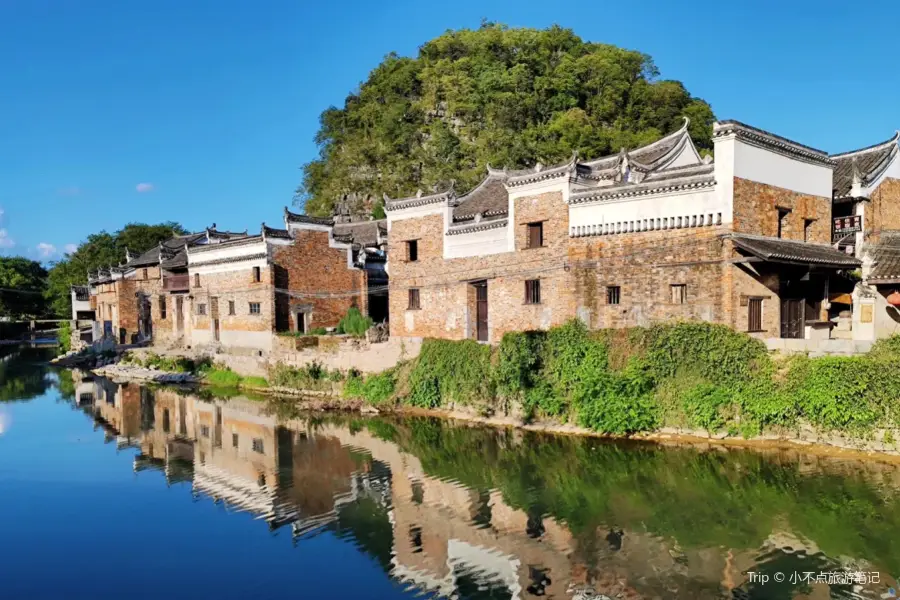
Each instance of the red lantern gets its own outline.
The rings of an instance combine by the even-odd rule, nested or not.
[[[886,299],[889,304],[893,306],[900,306],[900,291],[896,290],[889,294]]]

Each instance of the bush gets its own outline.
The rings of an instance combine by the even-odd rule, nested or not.
[[[356,337],[363,337],[368,329],[373,325],[372,319],[362,315],[358,308],[352,307],[347,311],[346,315],[342,318],[337,327],[336,332],[340,334],[347,334]]]
[[[685,392],[682,398],[682,405],[684,413],[692,426],[705,429],[711,432],[717,431],[725,425],[730,415],[725,414],[728,407],[733,407],[733,400],[732,393],[725,388],[709,383],[703,383]]]
[[[205,374],[204,379],[208,384],[219,387],[237,387],[241,384],[242,377],[235,372],[225,367],[216,367]]]
[[[71,350],[71,336],[72,334],[71,321],[65,320],[60,323],[59,329],[57,333],[60,352],[61,354],[65,354]]]
[[[410,392],[409,400],[413,405],[423,407],[437,407],[450,402],[469,404],[481,400],[493,401],[495,394],[494,374],[491,363],[492,351],[490,346],[477,343],[473,340],[452,341],[428,339],[424,342],[420,353],[409,375],[408,383]]]
[[[246,377],[242,377],[240,383],[243,386],[255,387],[260,388],[265,388],[269,386],[268,382],[265,378],[257,376],[248,376]]]
[[[877,359],[900,359],[900,335],[895,335],[879,340],[874,344],[869,354],[870,357]]]
[[[270,369],[269,384],[276,386],[299,390],[315,390],[330,389],[329,372],[319,363],[314,361],[300,368],[291,367],[280,363]]]

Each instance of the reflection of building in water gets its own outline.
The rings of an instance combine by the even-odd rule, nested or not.
[[[522,598],[538,596],[567,598],[569,585],[579,576],[570,556],[573,539],[567,528],[550,517],[527,514],[508,505],[499,492],[479,492],[453,482],[425,475],[420,460],[413,455],[400,451],[397,445],[381,440],[364,431],[353,433],[343,427],[325,427],[322,432],[332,436],[342,444],[366,450],[376,460],[389,466],[391,474],[392,576],[422,589],[450,597],[469,597],[475,590],[489,588],[497,597]],[[618,585],[616,591],[624,598],[638,597],[626,586]]]
[[[746,571],[753,570],[841,570],[840,562],[809,562],[825,556],[815,546],[775,530],[762,547],[726,549],[719,546],[682,549],[674,538],[655,535],[643,529],[643,514],[631,519],[632,527],[588,526],[575,532],[526,498],[515,500],[497,490],[477,489],[426,473],[420,458],[362,428],[300,420],[280,422],[266,411],[264,404],[241,398],[224,401],[206,401],[197,396],[164,389],[151,393],[135,385],[122,386],[100,379],[79,384],[76,402],[90,391],[94,403],[80,403],[113,438],[138,446],[134,471],[159,470],[169,483],[190,482],[193,493],[254,516],[273,529],[289,526],[296,544],[325,530],[341,538],[348,536],[395,579],[424,591],[455,598],[572,598],[585,591],[612,598],[689,598],[698,600],[740,596],[750,589]],[[610,502],[629,503],[628,493],[609,498]],[[815,584],[812,599],[828,590]]]

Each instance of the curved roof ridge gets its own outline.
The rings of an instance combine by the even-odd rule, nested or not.
[[[896,145],[900,139],[900,130],[895,130],[894,135],[888,140],[865,147],[841,153],[833,154],[830,155],[831,158],[848,158],[858,154],[867,153],[865,152],[880,150],[892,145]]]
[[[505,181],[509,176],[505,169],[501,170],[493,169],[488,163],[487,168],[487,175],[483,178],[479,184],[464,194],[455,197],[453,201],[454,205],[458,206],[467,200],[490,183],[497,180]]]
[[[690,122],[689,117],[684,116],[682,125],[675,131],[665,135],[657,140],[649,144],[632,149],[625,152],[629,156],[638,154],[652,150],[666,143],[677,139],[685,135]],[[602,162],[608,161],[622,157],[623,153],[621,152],[600,157],[587,161],[582,161],[581,164],[592,167]],[[650,163],[657,162],[662,158],[669,155],[671,151],[664,153],[662,157]],[[681,147],[678,143],[674,147]],[[630,158],[634,162],[638,162],[633,159]]]

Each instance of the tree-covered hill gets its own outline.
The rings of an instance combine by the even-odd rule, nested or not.
[[[690,133],[698,147],[709,148],[714,115],[706,101],[692,97],[680,82],[660,79],[652,58],[639,52],[584,41],[572,31],[555,26],[544,30],[511,28],[486,22],[477,30],[450,31],[424,44],[415,59],[389,54],[355,93],[347,97],[343,108],[332,107],[322,112],[317,137],[321,156],[304,166],[304,177],[296,193],[310,214],[327,214],[339,196],[350,193],[381,198],[384,193],[394,198],[436,188],[455,180],[457,190],[464,191],[481,180],[486,163],[498,167],[520,167],[564,161],[576,150],[582,158],[593,158],[652,141],[682,125],[682,116],[691,117]]]

